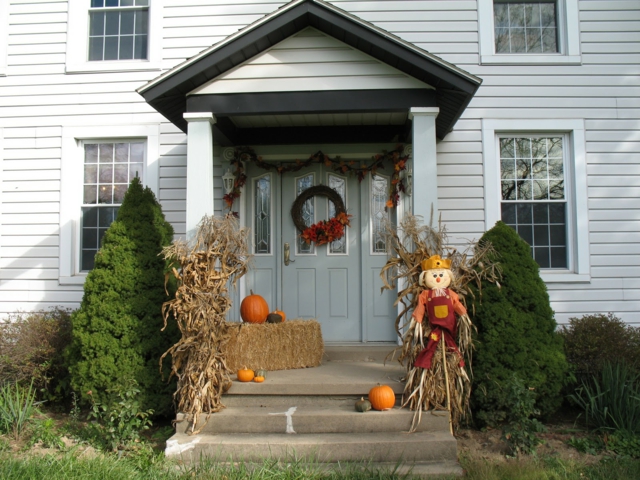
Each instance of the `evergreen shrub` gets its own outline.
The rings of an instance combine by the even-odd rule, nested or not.
[[[473,379],[472,410],[477,421],[485,425],[497,425],[506,420],[509,413],[504,405],[509,405],[509,383],[515,373],[535,394],[535,407],[543,418],[553,413],[562,403],[561,389],[568,367],[563,350],[562,339],[556,331],[556,324],[546,288],[539,275],[539,267],[531,255],[529,246],[512,228],[500,221],[483,235],[479,243],[490,242],[497,253],[502,272],[500,285],[484,283],[481,291],[474,291],[476,300],[473,321],[477,329],[475,341],[476,348],[473,358]]]
[[[565,353],[569,363],[579,381],[590,380],[592,376],[599,376],[606,361],[611,363],[623,360],[628,367],[636,371],[640,371],[640,329],[632,327],[610,312],[608,315],[601,314],[585,315],[580,318],[571,318],[568,325],[563,326],[559,332],[564,339]]]
[[[140,390],[140,405],[143,410],[153,409],[156,415],[170,414],[175,386],[163,381],[158,364],[160,357],[177,340],[177,328],[160,332],[163,326],[162,305],[168,298],[165,292],[165,262],[160,255],[162,248],[173,240],[173,228],[165,219],[160,206],[151,190],[143,187],[139,179],[135,177],[126,193],[116,219],[105,233],[102,245],[95,258],[95,267],[88,273],[84,286],[84,296],[80,307],[72,316],[72,344],[68,352],[69,368],[72,386],[86,403],[88,399],[87,392],[91,391],[93,401],[103,403],[108,401],[108,391],[117,391],[125,377],[136,381]]]

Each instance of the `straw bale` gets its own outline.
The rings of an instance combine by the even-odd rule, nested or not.
[[[244,367],[252,369],[265,369],[270,371],[314,367],[320,365],[324,351],[324,347],[320,325],[317,321],[296,319],[274,324],[255,324],[232,322],[227,323],[229,333],[231,337],[226,346],[226,365],[232,372]]]

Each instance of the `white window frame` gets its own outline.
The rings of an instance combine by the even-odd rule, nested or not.
[[[495,49],[493,0],[478,0],[478,20],[480,51],[480,63],[488,65],[500,64],[525,65],[559,64],[566,65],[581,64],[580,41],[580,29],[578,0],[556,0],[557,9],[558,53],[496,53]]]
[[[482,119],[482,130],[485,200],[485,230],[491,229],[501,218],[501,198],[499,148],[499,136],[515,136],[538,135],[552,136],[560,134],[565,137],[564,160],[565,188],[567,203],[567,233],[568,269],[540,269],[540,276],[546,283],[565,282],[574,282],[581,283],[590,282],[590,268],[587,183],[585,137],[584,119],[545,119],[533,120],[511,119]]]
[[[66,73],[116,72],[121,71],[152,71],[161,69],[162,53],[162,34],[163,0],[150,0],[149,11],[148,59],[140,60],[88,61],[88,52],[89,34],[88,29],[90,4],[89,0],[70,0],[68,10],[68,20],[66,66]]]
[[[71,127],[63,127],[62,136],[62,155],[60,200],[59,285],[83,285],[88,272],[80,270],[80,239],[82,214],[81,207],[83,203],[84,146],[85,142],[107,142],[141,140],[146,143],[146,160],[143,178],[145,183],[158,197],[159,176],[160,124],[147,125]]]
[[[0,77],[6,76],[7,68],[7,53],[9,36],[8,32],[9,22],[9,12],[8,14],[9,5],[9,1],[0,1]]]

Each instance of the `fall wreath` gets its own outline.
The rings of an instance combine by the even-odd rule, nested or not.
[[[327,186],[321,185],[317,185],[304,190],[295,200],[292,206],[291,211],[292,218],[295,226],[301,232],[300,237],[308,244],[312,242],[319,246],[326,243],[330,243],[343,237],[345,233],[345,227],[350,225],[349,218],[352,216],[346,214],[344,203],[338,192]],[[317,195],[326,197],[334,204],[336,213],[334,217],[328,220],[323,220],[310,226],[306,225],[303,218],[302,213],[303,206],[307,200]]]

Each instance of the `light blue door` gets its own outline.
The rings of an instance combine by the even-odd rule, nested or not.
[[[395,311],[393,304],[396,295],[388,291],[381,295],[379,273],[387,258],[380,231],[383,217],[389,213],[384,210],[385,192],[376,196],[370,178],[361,183],[353,176],[344,176],[328,170],[323,165],[315,165],[302,170],[279,175],[254,168],[248,168],[247,190],[251,190],[246,207],[247,223],[251,228],[251,242],[254,255],[253,266],[247,276],[247,287],[266,298],[271,310],[278,308],[284,310],[288,318],[317,319],[321,324],[324,341],[331,343],[369,342],[393,342],[396,338],[394,327]],[[341,240],[325,245],[306,244],[300,237],[291,217],[291,207],[297,196],[307,188],[320,184],[330,186],[341,195],[348,214],[352,215],[350,226]],[[303,213],[307,226],[335,215],[334,205],[325,197],[318,196],[308,199],[304,206]],[[385,188],[384,183],[377,188],[381,193]],[[289,252],[287,261],[285,249]]]

